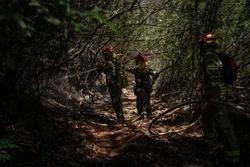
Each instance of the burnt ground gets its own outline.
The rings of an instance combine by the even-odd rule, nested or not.
[[[43,106],[41,111],[31,107],[36,112],[34,117],[27,119],[26,117],[15,121],[1,119],[1,124],[5,135],[14,136],[19,147],[21,148],[10,150],[11,157],[11,161],[0,162],[1,166],[12,167],[35,167],[39,166],[44,167],[84,167],[88,166],[115,167],[120,166],[139,167],[143,166],[162,167],[208,167],[221,166],[220,162],[219,153],[206,150],[201,141],[202,137],[202,133],[199,122],[187,130],[176,133],[172,132],[179,129],[183,126],[190,124],[197,119],[190,116],[189,108],[183,108],[173,116],[176,119],[160,119],[153,127],[154,132],[164,132],[168,134],[161,136],[150,134],[147,129],[151,120],[145,118],[134,121],[137,117],[135,105],[135,97],[133,94],[132,87],[130,87],[124,91],[123,101],[124,109],[124,114],[127,121],[124,123],[116,123],[115,115],[112,109],[108,93],[98,95],[92,104],[83,104],[74,98],[69,99],[64,97],[57,100],[50,98],[43,98]],[[248,157],[250,145],[249,140],[249,120],[245,120],[241,117],[241,123],[234,118],[236,132],[242,148],[241,163],[239,166],[244,167],[250,166],[250,162]],[[169,106],[160,98],[153,95],[152,102],[155,116],[166,110]]]

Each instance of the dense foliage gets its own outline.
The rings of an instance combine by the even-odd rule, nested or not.
[[[220,33],[224,40],[222,50],[228,53],[235,59],[239,66],[237,86],[235,91],[246,106],[249,102],[250,69],[249,65],[250,45],[250,2],[246,0],[218,0],[204,1],[196,0],[192,1],[186,0],[125,0],[105,1],[99,0],[93,1],[81,0],[56,0],[52,1],[46,0],[0,0],[0,110],[4,111],[6,117],[12,117],[18,115],[21,103],[28,98],[34,105],[36,100],[40,102],[40,98],[47,95],[52,90],[56,90],[58,86],[64,85],[80,92],[82,96],[94,94],[92,89],[104,84],[100,78],[97,83],[98,74],[94,71],[88,73],[84,71],[95,68],[97,63],[101,59],[100,52],[103,47],[109,46],[113,47],[114,51],[123,55],[121,59],[125,66],[133,67],[133,57],[139,52],[144,52],[150,56],[150,66],[157,71],[165,67],[170,67],[162,73],[157,83],[157,88],[162,93],[180,91],[185,91],[183,98],[196,98],[200,96],[202,86],[201,81],[200,58],[197,40],[200,33],[210,31]],[[3,143],[4,139],[0,139],[0,159],[9,159],[8,154],[3,149],[10,147],[15,148],[12,142]],[[29,111],[24,107],[22,114]]]

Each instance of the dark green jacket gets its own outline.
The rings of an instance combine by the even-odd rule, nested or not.
[[[106,81],[108,86],[119,86],[119,79],[121,74],[119,72],[120,68],[118,62],[112,61],[109,61],[105,62],[102,66],[101,64],[101,68],[100,66],[98,70],[99,73],[104,72],[106,76]]]
[[[205,98],[207,98],[213,100],[217,100],[221,98],[224,98],[228,91],[228,85],[225,84],[223,80],[223,65],[219,57],[218,51],[212,48],[208,48],[201,51],[201,55],[203,59],[204,80],[204,90]]]

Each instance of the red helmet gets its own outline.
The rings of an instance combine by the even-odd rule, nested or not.
[[[205,45],[210,45],[219,47],[221,45],[222,39],[220,35],[219,34],[211,33],[205,33],[201,35],[200,34],[199,40],[200,44]]]
[[[140,53],[135,57],[136,61],[145,62],[149,61],[148,60],[148,56],[142,53]]]
[[[106,47],[108,48],[104,48],[103,51],[105,53],[112,53],[112,51],[113,53],[112,48]]]
[[[103,51],[103,55],[105,59],[106,60],[110,60],[114,58],[114,54],[112,50],[112,48],[105,48],[101,51]]]

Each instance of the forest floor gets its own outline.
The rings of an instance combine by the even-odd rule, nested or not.
[[[63,98],[57,101],[50,99],[44,99],[44,108],[41,114],[37,115],[37,119],[24,122],[23,120],[15,123],[4,122],[8,134],[16,136],[18,145],[23,149],[13,151],[12,160],[1,164],[3,166],[23,167],[29,166],[60,167],[58,166],[73,167],[98,166],[105,167],[115,167],[119,166],[138,167],[146,166],[159,167],[210,167],[221,166],[219,156],[217,152],[206,151],[201,141],[202,137],[202,132],[199,123],[195,124],[191,129],[177,133],[170,133],[179,129],[181,124],[190,124],[190,120],[186,119],[176,119],[172,121],[162,119],[153,126],[154,131],[169,133],[163,136],[153,135],[149,133],[148,126],[151,120],[144,118],[134,121],[137,117],[136,104],[136,98],[133,93],[133,89],[130,85],[124,92],[123,98],[124,114],[126,122],[122,123],[117,123],[108,92],[98,95],[95,100],[91,105],[79,105],[80,101],[74,98],[70,100]],[[159,97],[152,94],[152,105],[154,112],[154,117],[166,110],[170,106]],[[249,150],[249,133],[244,132],[245,136],[242,140],[244,146],[242,150],[242,160],[241,167],[250,167],[250,162],[247,157]],[[187,108],[184,108],[179,114],[185,115]]]

